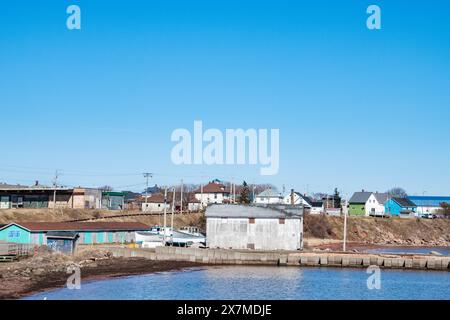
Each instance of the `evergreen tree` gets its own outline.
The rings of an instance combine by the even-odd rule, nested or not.
[[[249,204],[250,202],[250,190],[245,180],[242,185],[241,191],[240,194],[240,203],[245,204]]]
[[[333,199],[334,201],[334,208],[341,208],[341,198],[337,188],[335,188],[334,193]]]

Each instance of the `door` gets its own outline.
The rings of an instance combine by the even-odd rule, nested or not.
[[[0,199],[0,209],[9,209],[10,204],[9,203],[9,196],[1,196]]]
[[[18,208],[23,208],[23,197],[21,196],[20,195],[17,199],[17,204]]]

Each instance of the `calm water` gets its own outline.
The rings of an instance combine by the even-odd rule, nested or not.
[[[244,266],[227,266],[225,267],[207,267],[182,271],[168,272],[82,283],[80,290],[59,289],[31,296],[26,299],[162,299],[166,300],[187,299],[243,299],[394,299],[450,299],[450,273],[444,272],[421,271],[381,270],[381,290],[368,290],[367,285],[367,279],[370,275],[363,269],[318,268]]]

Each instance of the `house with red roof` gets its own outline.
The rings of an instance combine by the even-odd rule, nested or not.
[[[223,183],[218,180],[214,180],[194,191],[194,195],[196,199],[200,202],[202,206],[206,206],[209,204],[219,204],[226,203],[230,201],[230,190]]]

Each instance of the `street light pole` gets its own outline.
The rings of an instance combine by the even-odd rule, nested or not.
[[[166,231],[167,224],[167,220],[166,216],[167,212],[167,187],[165,188],[164,199],[164,220],[163,237],[163,244],[165,247],[166,243],[166,235],[167,229]]]
[[[347,233],[347,210],[345,210],[344,213],[344,227],[343,244],[343,250],[345,253],[346,249]]]

